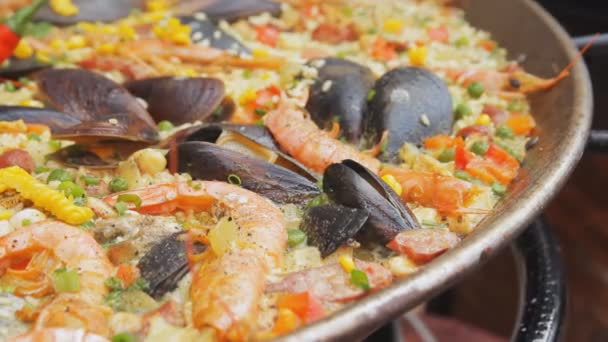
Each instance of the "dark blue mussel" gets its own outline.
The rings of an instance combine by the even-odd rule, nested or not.
[[[281,11],[281,5],[279,1],[261,0],[181,0],[174,8],[175,12],[181,14],[189,14],[197,12],[203,12],[213,21],[225,20],[230,22],[251,16],[267,12],[273,15],[278,15]]]
[[[339,58],[330,57],[311,61],[311,66],[317,66],[318,72],[318,78],[310,88],[310,95],[306,107],[312,118],[322,129],[330,129],[332,124],[335,120],[339,121],[342,136],[349,142],[357,143],[361,137],[368,107],[367,100],[374,83],[374,77],[372,71],[368,68],[353,62]]]
[[[22,120],[27,123],[43,124],[47,126],[55,133],[61,134],[63,132],[68,132],[70,128],[81,123],[82,121],[67,114],[46,108],[37,108],[17,106],[0,106],[0,121],[7,121]]]
[[[85,21],[94,21],[109,22],[117,20],[127,16],[135,9],[143,9],[145,0],[105,0],[101,1],[87,0],[72,0],[74,4],[79,10],[77,14],[70,16],[61,15],[53,11],[47,3],[35,16],[35,20],[46,21],[58,25],[70,25]]]
[[[180,16],[179,18],[182,23],[186,24],[192,28],[191,33],[191,38],[194,43],[199,44],[207,44],[214,48],[228,51],[236,55],[250,55],[251,51],[243,44],[238,40],[220,28],[216,23],[212,21],[204,15],[185,16]]]
[[[366,128],[366,135],[374,142],[378,142],[383,132],[388,131],[389,135],[381,157],[384,161],[397,162],[399,150],[405,142],[420,144],[425,137],[442,133],[448,134],[453,124],[452,101],[451,96],[444,81],[432,72],[425,69],[413,67],[400,67],[390,71],[377,80],[373,89],[373,97],[370,102]]]
[[[8,64],[4,65],[0,68],[0,77],[11,79],[18,79],[21,77],[26,76],[36,71],[49,67],[50,65],[46,63],[40,61],[34,57],[29,58],[25,59],[12,58],[8,60]]]

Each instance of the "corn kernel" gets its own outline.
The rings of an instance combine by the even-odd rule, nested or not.
[[[100,44],[97,48],[96,51],[101,54],[111,54],[115,52],[116,50],[116,45],[112,43],[102,43],[104,44]]]
[[[268,57],[269,56],[269,52],[267,50],[260,48],[254,48],[252,52],[253,57],[260,58]]]
[[[347,255],[344,255],[339,258],[339,262],[345,272],[349,273],[356,268],[353,258]]]
[[[0,121],[0,133],[23,133],[27,131],[27,126],[23,120],[17,120],[15,121]]]
[[[164,0],[148,0],[146,3],[146,10],[151,12],[168,10],[167,9],[169,8],[169,4]]]
[[[26,41],[22,39],[19,42],[13,53],[14,56],[20,59],[24,59],[28,58],[32,56],[34,52],[33,49],[30,44]]]
[[[49,5],[52,10],[56,13],[63,16],[73,16],[79,13],[79,8],[70,0],[50,0]]]
[[[84,47],[87,45],[87,41],[85,37],[81,35],[75,35],[73,36],[72,36],[68,39],[66,44],[69,49],[79,49]]]
[[[89,22],[79,22],[77,25],[78,28],[85,32],[92,32],[96,30],[97,30],[97,26]]]
[[[393,175],[387,174],[383,176],[382,175],[381,179],[394,190],[400,197],[403,191],[401,184],[397,181]]]
[[[252,88],[249,88],[241,95],[240,100],[241,104],[246,104],[256,100],[257,96],[257,95],[256,91]]]
[[[268,72],[263,72],[260,77],[261,77],[261,79],[266,81],[270,79],[271,78],[271,74]]]
[[[127,24],[121,24],[118,29],[118,32],[122,38],[126,39],[131,40],[136,38],[136,33],[133,27],[132,27]]]
[[[489,115],[484,113],[485,114],[481,114],[477,119],[475,123],[479,125],[489,125],[491,122],[492,121]]]
[[[427,48],[425,46],[421,46],[419,47],[415,47],[408,50],[408,56],[412,65],[420,66],[424,66],[428,52]]]
[[[404,26],[404,22],[398,19],[393,18],[389,18],[385,20],[384,25],[384,31],[391,33],[398,34],[402,31]]]
[[[61,51],[65,49],[66,45],[64,41],[60,39],[56,38],[52,40],[51,40],[50,44],[51,48],[52,48],[55,50]]]
[[[3,209],[1,210],[0,211],[0,220],[6,220],[12,217],[13,216],[13,212],[9,210]]]
[[[191,44],[190,34],[187,32],[174,32],[176,33],[172,34],[171,39],[172,41],[178,44],[186,45]]]

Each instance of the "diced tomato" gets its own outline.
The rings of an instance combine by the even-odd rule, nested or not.
[[[467,169],[466,168],[470,161],[472,161],[475,157],[475,155],[471,152],[465,149],[464,146],[460,146],[456,148],[455,155],[455,163],[456,169],[461,170]]]
[[[140,272],[138,268],[134,265],[128,264],[122,264],[118,266],[116,276],[123,282],[123,287],[127,288],[137,280],[140,276]]]
[[[48,126],[41,124],[27,124],[27,132],[30,133],[42,134],[48,131],[50,131],[50,129]]]
[[[280,32],[277,28],[271,25],[263,25],[256,28],[256,38],[259,42],[276,48]]]
[[[489,158],[502,165],[513,166],[519,166],[519,162],[510,154],[496,144],[491,144],[485,156]]]
[[[479,42],[479,46],[486,50],[486,51],[490,51],[494,50],[497,46],[496,42],[487,39]]]
[[[5,152],[0,155],[0,168],[3,168],[11,166],[18,166],[27,171],[27,172],[31,172],[35,169],[35,164],[32,158],[28,152],[24,150],[18,149],[14,149]]]
[[[482,112],[488,115],[496,125],[498,125],[502,123],[508,118],[509,114],[505,109],[495,106],[486,104],[483,108]]]
[[[286,294],[278,300],[278,308],[280,309],[284,308],[289,309],[299,316],[304,322],[309,323],[322,318],[325,313],[322,305],[319,299],[309,292],[305,292]]]
[[[437,27],[427,28],[427,33],[430,39],[436,41],[444,43],[448,43],[449,41],[449,32],[447,26],[443,25]]]
[[[459,137],[453,137],[446,135],[439,134],[428,138],[425,138],[423,142],[424,146],[429,149],[443,149],[453,147],[457,147],[464,146],[464,141]]]
[[[355,25],[351,23],[343,27],[330,23],[322,23],[316,28],[312,34],[312,38],[315,40],[331,44],[337,44],[346,41],[356,41],[359,37],[359,33]]]
[[[484,158],[485,159],[476,158],[468,163],[465,170],[475,177],[489,183],[497,181],[503,184],[507,184],[518,175],[519,167],[519,162],[507,152],[495,144],[491,144]]]
[[[378,60],[387,61],[397,58],[398,55],[395,46],[390,43],[380,36],[379,35],[372,45],[371,52],[372,57]]]
[[[417,229],[404,231],[399,234],[386,246],[393,250],[406,255],[416,263],[426,263],[458,244],[460,238],[455,234],[446,229]]]
[[[507,118],[505,122],[506,125],[511,128],[514,133],[518,135],[529,135],[532,130],[537,126],[534,119],[531,115],[527,114],[515,114]]]

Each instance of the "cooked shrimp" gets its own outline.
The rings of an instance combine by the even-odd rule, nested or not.
[[[255,322],[259,299],[265,291],[265,278],[271,268],[277,266],[285,249],[287,237],[285,220],[281,211],[266,199],[240,187],[221,182],[209,181],[189,183],[183,182],[156,185],[127,192],[139,196],[142,200],[141,206],[132,208],[142,213],[163,214],[171,213],[178,209],[187,210],[210,211],[214,205],[218,206],[239,226],[238,235],[232,249],[219,256],[206,256],[199,265],[195,265],[192,284],[190,292],[193,305],[193,322],[197,328],[213,327],[220,339],[237,340],[247,339]],[[114,194],[103,199],[109,204],[115,204],[120,194]]]
[[[104,337],[95,334],[89,333],[83,329],[55,328],[45,328],[36,330],[21,336],[16,337],[10,341],[13,342],[61,342],[65,341],[74,342],[109,342],[109,340]]]
[[[330,165],[348,159],[354,160],[377,173],[380,166],[379,160],[356,150],[353,146],[331,137],[330,133],[322,130],[301,110],[282,104],[278,109],[270,112],[264,117],[265,125],[271,132],[281,148],[308,167],[321,173]]]
[[[391,175],[400,183],[402,190],[401,198],[405,202],[413,202],[426,207],[432,207],[443,213],[464,213],[472,211],[464,208],[466,203],[473,193],[472,190],[473,186],[471,183],[449,176],[442,175],[435,173],[416,171],[391,167],[387,167],[380,171],[380,176]]]
[[[107,291],[104,281],[113,274],[113,269],[102,248],[90,234],[78,228],[56,221],[46,221],[24,227],[0,239],[0,272],[2,281],[15,288],[15,293],[41,297],[54,292],[50,279],[51,273],[61,265],[71,270],[78,270],[80,285],[80,291],[73,293],[61,293],[55,296],[48,305],[43,307],[35,323],[35,328],[54,327],[78,327],[94,333],[105,335],[110,334],[106,322],[111,310],[101,304]]]

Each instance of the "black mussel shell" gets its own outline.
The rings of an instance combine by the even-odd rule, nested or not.
[[[87,0],[72,0],[74,4],[79,9],[78,13],[72,16],[66,16],[59,14],[52,10],[48,4],[42,7],[34,17],[37,21],[46,21],[58,25],[72,25],[84,21],[94,21],[109,22],[117,20],[127,16],[135,9],[142,9],[144,0],[105,0],[101,1]]]
[[[146,291],[149,295],[158,300],[166,293],[176,289],[179,281],[189,272],[187,253],[185,243],[183,237],[184,232],[178,232],[163,239],[157,244],[151,248],[149,252],[142,257],[138,263],[137,266],[141,272],[141,277],[147,281],[149,286]],[[195,244],[194,249],[196,253],[200,253],[205,247],[200,244]]]
[[[36,74],[40,97],[48,105],[83,122],[71,128],[74,132],[62,134],[61,138],[74,140],[117,139],[155,143],[158,139],[158,135],[155,122],[140,102],[123,87],[102,75],[83,69],[47,69]]]
[[[229,181],[236,182],[244,188],[255,192],[280,204],[290,203],[303,205],[312,199],[320,195],[321,191],[316,184],[292,171],[257,158],[250,157],[244,154],[220,147],[214,144],[205,142],[187,142],[179,145],[178,150],[178,166],[179,172],[188,172],[194,179],[207,180]]]
[[[166,120],[178,125],[199,120],[204,120],[216,110],[224,98],[225,92],[224,84],[220,79],[198,77],[194,78],[172,77],[155,77],[127,82],[123,85],[134,95],[146,101],[148,105],[148,113],[158,122]]]
[[[0,106],[0,121],[9,121],[22,120],[27,123],[40,124],[48,126],[53,133],[67,132],[72,127],[80,124],[83,122],[67,114],[46,108],[37,108],[18,106]]]
[[[381,156],[384,161],[397,162],[400,148],[407,142],[418,144],[426,137],[442,133],[445,134],[449,133],[453,123],[452,102],[451,96],[444,81],[432,72],[425,69],[413,67],[401,67],[389,71],[378,80],[374,87],[374,95],[369,104],[369,113],[366,132],[376,143],[384,131],[389,131],[388,140]]]
[[[362,135],[364,120],[367,110],[367,100],[374,83],[374,77],[372,71],[366,67],[344,59],[332,57],[314,60],[310,64],[314,66],[319,65],[317,79],[310,88],[310,93],[306,108],[317,125],[324,129],[330,129],[335,119],[340,123],[341,135],[350,142],[357,143]]]
[[[319,248],[322,257],[325,258],[346,243],[356,235],[368,220],[369,214],[366,210],[362,209],[351,208],[336,204],[325,204],[309,208],[304,214],[300,228],[306,232],[308,244]]]
[[[366,210],[370,214],[362,233],[370,234],[379,239],[381,243],[388,243],[401,231],[420,227],[414,215],[408,207],[404,204],[396,193],[370,170],[352,160],[346,160],[341,163],[333,164],[326,169],[323,180],[324,191],[332,201],[348,207]]]
[[[281,13],[281,6],[280,2],[267,0],[182,0],[178,5],[174,6],[175,12],[181,14],[189,14],[200,11],[205,13],[207,17],[214,21],[225,20],[230,22],[267,12],[273,15],[277,15]]]
[[[51,66],[46,63],[42,62],[37,59],[32,57],[25,59],[12,58],[8,60],[8,64],[0,68],[0,77],[11,79],[17,79],[21,77],[26,76],[34,72]]]
[[[191,37],[193,43],[200,44],[207,44],[212,47],[218,49],[228,51],[236,55],[250,55],[251,51],[238,40],[220,28],[212,21],[203,15],[196,15],[192,16],[180,16],[179,18],[181,22],[188,25],[192,28]]]
[[[147,144],[138,142],[114,141],[97,141],[92,144],[84,145],[76,144],[65,147],[49,155],[49,158],[69,167],[77,167],[84,166],[89,168],[102,169],[115,168],[120,162],[125,160],[135,152],[148,146]],[[107,155],[107,151],[112,151],[112,155]],[[97,153],[100,148],[103,154]]]

